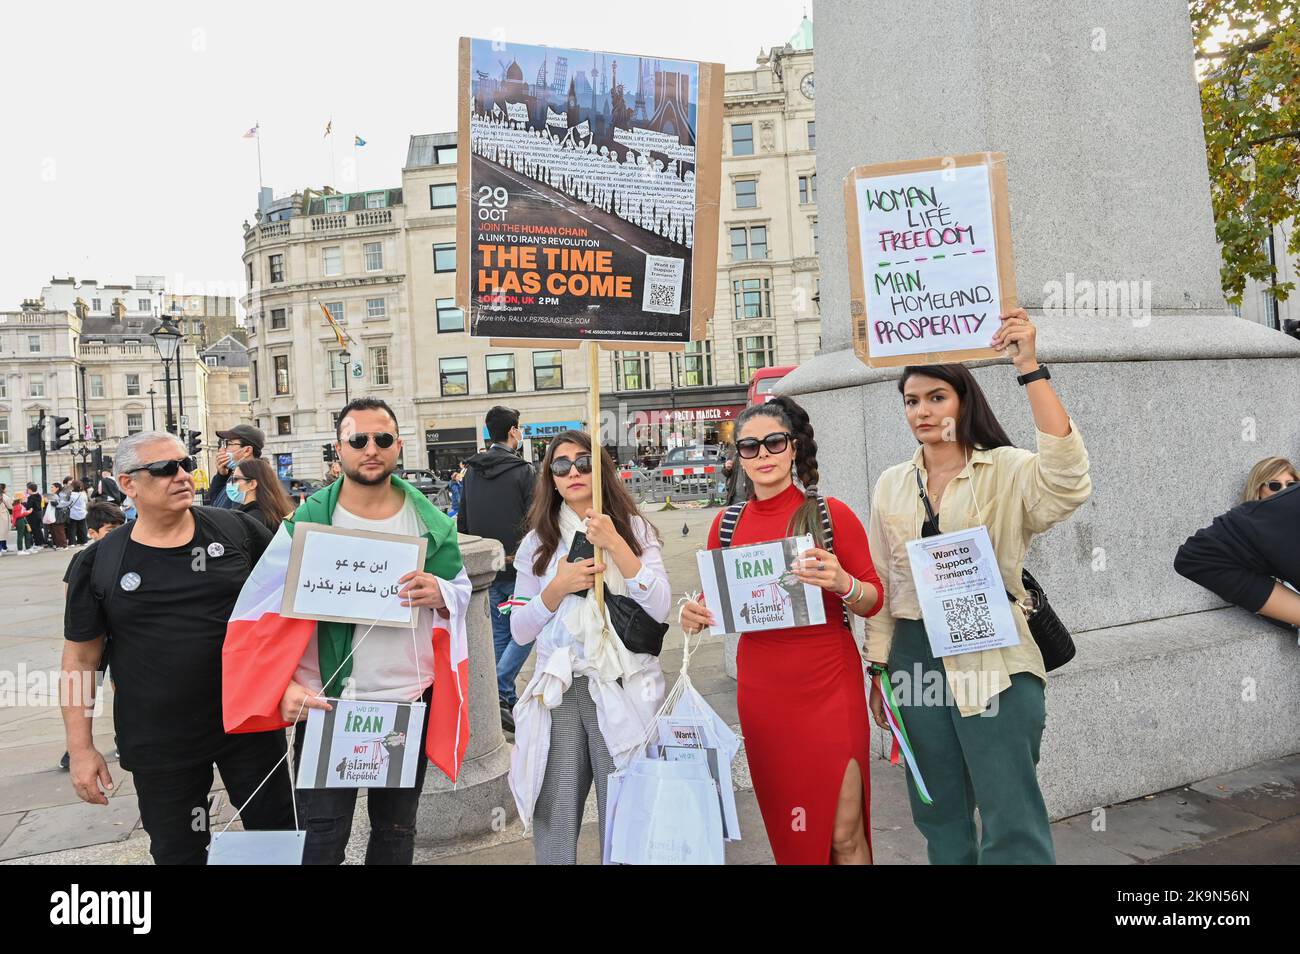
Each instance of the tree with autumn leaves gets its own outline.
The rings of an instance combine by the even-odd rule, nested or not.
[[[1277,224],[1291,223],[1286,247],[1275,247],[1275,257],[1300,258],[1300,230],[1293,226],[1300,215],[1300,21],[1295,0],[1191,0],[1189,5],[1194,36],[1216,232],[1222,253],[1221,281],[1228,302],[1240,304],[1247,280],[1258,280],[1281,301],[1294,291],[1294,282],[1276,282],[1268,239]]]

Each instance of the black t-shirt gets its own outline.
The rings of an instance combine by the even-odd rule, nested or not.
[[[130,539],[131,523],[112,532],[127,534],[123,550],[98,545],[84,550],[70,568],[65,620],[65,639],[85,642],[107,634],[116,690],[114,716],[121,765],[128,770],[162,770],[211,760],[226,740],[222,721],[221,656],[227,622],[245,580],[272,538],[260,522],[241,515],[231,515],[247,527],[245,533],[223,531],[212,518],[200,519],[196,510],[194,537],[184,547],[152,548]],[[105,553],[121,552],[121,564],[111,570],[109,591],[96,596],[93,585],[95,561]]]

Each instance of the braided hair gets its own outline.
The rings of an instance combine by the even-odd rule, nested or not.
[[[825,547],[826,541],[818,504],[818,486],[820,478],[817,461],[817,446],[809,416],[799,404],[789,397],[779,396],[770,399],[767,403],[751,405],[737,416],[735,426],[736,434],[750,420],[759,416],[770,417],[780,422],[781,426],[793,436],[795,453],[794,476],[804,493],[805,500],[792,516],[786,532],[790,536],[813,535],[816,547]]]

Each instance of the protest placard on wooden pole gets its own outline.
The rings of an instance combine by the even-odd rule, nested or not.
[[[457,304],[468,314],[470,335],[490,338],[492,346],[571,349],[588,341],[588,427],[591,435],[593,510],[603,513],[599,349],[683,350],[685,342],[705,339],[716,296],[724,67],[716,63],[461,38],[459,48],[460,98],[457,183]],[[603,609],[603,578],[594,585]]]

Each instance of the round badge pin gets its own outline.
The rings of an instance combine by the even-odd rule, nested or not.
[[[136,572],[127,572],[120,580],[120,588],[128,592],[136,590],[139,586],[141,582],[141,577]]]
[[[215,558],[220,557],[225,553],[224,546],[218,542],[212,542],[207,548],[207,552],[209,556]]]

